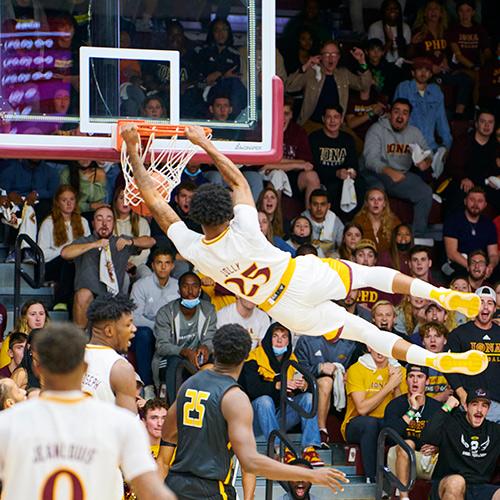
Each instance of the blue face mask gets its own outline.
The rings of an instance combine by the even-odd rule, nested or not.
[[[284,354],[287,352],[288,346],[281,347],[277,347],[273,346],[273,352],[275,356],[279,356]]]
[[[194,299],[184,299],[184,297],[181,301],[181,305],[188,309],[192,309],[196,307],[200,304],[200,298],[198,297]]]
[[[201,169],[200,168],[194,172],[193,173],[187,170],[187,167],[184,171],[185,174],[191,177],[195,177],[199,175],[201,173]]]

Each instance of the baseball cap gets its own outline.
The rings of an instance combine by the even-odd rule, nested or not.
[[[406,373],[407,377],[411,372],[417,372],[425,374],[427,378],[429,375],[429,371],[428,367],[412,364],[408,364],[406,367]]]
[[[487,286],[481,286],[476,290],[475,294],[479,296],[480,297],[488,298],[492,299],[495,303],[496,305],[497,301],[497,298],[496,293],[491,287]]]
[[[481,388],[477,388],[477,389],[472,390],[467,393],[466,403],[468,404],[476,400],[484,400],[489,403],[491,403],[491,399],[489,394],[486,390]]]
[[[376,244],[371,240],[369,239],[361,239],[357,244],[354,252],[364,249],[369,248],[377,255],[377,253],[378,253]]]
[[[429,58],[425,57],[417,57],[413,59],[413,69],[421,68],[422,67],[432,71],[432,62]]]
[[[430,301],[425,307],[425,312],[426,312],[432,307],[434,307],[441,310],[446,310],[442,305],[433,301]]]

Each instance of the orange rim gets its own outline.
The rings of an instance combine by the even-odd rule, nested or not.
[[[164,137],[185,136],[186,125],[169,125],[153,124],[149,123],[144,120],[117,120],[117,149],[119,150],[123,141],[120,134],[120,128],[124,125],[133,123],[137,125],[137,130],[141,139],[146,140],[154,133],[157,138]],[[212,133],[212,129],[208,127],[202,127],[207,137]]]

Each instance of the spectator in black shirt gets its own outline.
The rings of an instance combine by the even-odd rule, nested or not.
[[[500,422],[500,327],[492,321],[496,310],[496,293],[491,287],[483,286],[476,291],[477,295],[481,297],[481,306],[479,314],[474,321],[467,322],[451,332],[448,338],[448,349],[453,352],[463,352],[469,349],[479,349],[488,354],[489,362],[487,369],[479,375],[471,376],[464,376],[457,374],[447,374],[448,381],[464,405],[470,391],[479,386],[489,391],[491,402],[488,419],[495,422]]]
[[[442,407],[439,402],[425,395],[426,384],[429,379],[428,368],[415,365],[408,365],[406,369],[406,376],[408,388],[408,392],[392,400],[385,409],[384,420],[384,425],[395,430],[416,453],[416,464],[417,478],[428,479],[432,476],[436,461],[437,447],[432,445],[422,443],[421,435],[430,418]],[[397,444],[389,449],[387,460],[388,466],[403,484],[407,482],[409,473],[409,455]],[[407,491],[400,491],[400,500],[409,499]]]
[[[455,212],[445,219],[443,233],[446,254],[454,268],[467,268],[467,256],[476,250],[482,250],[488,255],[490,274],[497,265],[499,259],[496,229],[494,223],[484,214],[487,204],[484,190],[480,187],[472,187],[464,200],[465,210]]]
[[[431,500],[500,500],[499,486],[488,484],[494,471],[500,451],[500,427],[498,423],[494,423],[486,420],[486,415],[490,407],[491,400],[486,390],[477,388],[470,391],[467,397],[465,413],[456,408],[461,404],[455,397],[451,396],[438,412],[434,416],[424,430],[421,441],[439,447],[439,458],[434,473],[434,481]]]
[[[494,134],[495,128],[495,117],[492,111],[483,109],[478,112],[474,125],[474,131],[461,136],[454,140],[447,161],[445,171],[454,180],[446,190],[447,204],[447,210],[450,212],[459,207],[464,196],[476,185],[486,189],[487,201],[498,211],[500,207],[500,197],[498,191],[493,187],[485,184],[485,180],[492,176],[498,175],[498,169],[496,163],[497,145]]]
[[[352,216],[363,202],[364,190],[364,181],[358,174],[358,161],[354,141],[351,135],[340,130],[343,120],[344,109],[339,105],[332,105],[324,108],[322,120],[323,124],[322,129],[312,133],[309,137],[315,169],[318,173],[321,182],[327,189],[333,204],[333,211],[342,218],[348,218],[347,213],[342,210],[341,203],[341,197],[343,182],[350,177],[355,183],[357,202],[356,208],[351,208],[349,212]]]

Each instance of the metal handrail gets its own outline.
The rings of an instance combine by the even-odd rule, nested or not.
[[[391,488],[390,494],[396,488],[402,491],[410,491],[414,484],[416,477],[416,457],[415,452],[395,430],[385,426],[379,433],[377,444],[377,464],[376,487],[376,500],[381,500],[383,495],[384,480],[387,480]],[[389,469],[385,464],[385,452],[386,442],[388,437],[403,449],[409,457],[410,461],[409,479],[407,484],[402,483]]]
[[[284,443],[294,456],[296,458],[298,458],[293,446],[286,436],[286,434],[284,434],[279,430],[277,429],[272,431],[269,435],[267,443],[267,448],[266,452],[268,457],[274,458],[274,448],[276,439],[279,437],[280,443]],[[273,494],[273,480],[266,479],[266,487],[265,500],[272,500]],[[284,487],[286,483],[280,481],[280,483],[285,490],[288,490]]]
[[[283,457],[284,446],[286,446],[297,459],[297,455],[293,446],[287,438],[286,429],[286,407],[289,406],[303,418],[309,419],[315,417],[317,413],[318,399],[317,383],[315,377],[305,368],[296,361],[288,359],[281,367],[280,376],[280,429],[272,431],[268,437],[267,448],[267,454],[270,458],[274,453],[274,446],[277,436],[280,440],[280,448],[279,457]],[[290,367],[295,368],[298,372],[302,374],[312,392],[312,406],[310,411],[306,411],[294,401],[293,397],[289,397],[287,391],[287,372]],[[266,480],[266,500],[272,500],[272,488],[273,480]],[[287,491],[286,483],[280,482],[283,488]]]
[[[300,364],[296,361],[288,359],[282,366],[280,374],[280,380],[281,384],[280,391],[280,431],[286,435],[286,406],[288,405],[302,417],[307,419],[312,418],[317,415],[318,399],[317,383],[314,376],[305,368],[299,365]],[[287,393],[287,374],[289,367],[295,368],[298,372],[302,374],[312,392],[313,397],[311,410],[308,412],[298,405]]]
[[[45,262],[43,252],[36,242],[26,234],[19,234],[16,239],[15,246],[15,264],[14,287],[14,325],[19,316],[20,310],[21,282],[21,278],[32,288],[37,289],[42,287],[43,285],[45,273]],[[27,243],[35,256],[34,275],[33,279],[22,267],[22,249],[21,247],[23,242]]]

